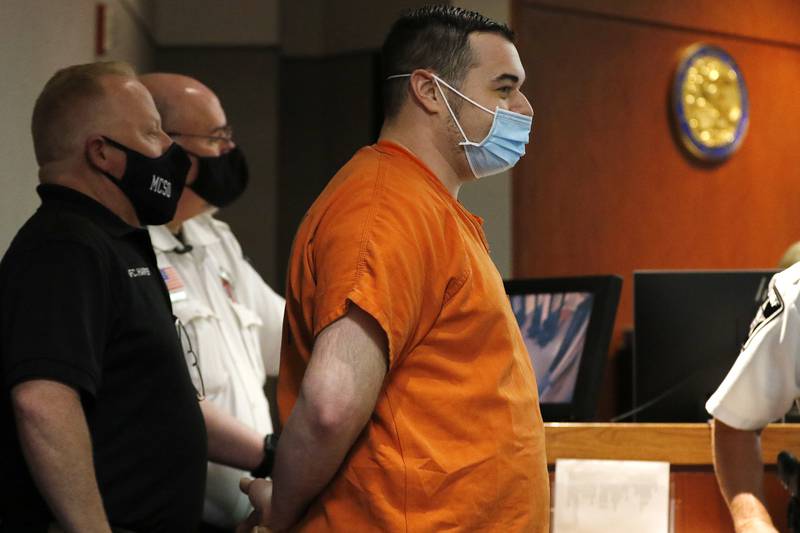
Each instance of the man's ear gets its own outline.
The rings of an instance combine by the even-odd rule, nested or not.
[[[86,140],[85,145],[85,150],[87,159],[90,165],[107,173],[111,173],[113,164],[111,151],[111,147],[105,142],[101,136],[97,135],[93,135]]]
[[[441,95],[431,72],[423,69],[416,69],[411,74],[409,80],[409,91],[415,102],[430,114],[434,114],[442,112],[444,106]]]

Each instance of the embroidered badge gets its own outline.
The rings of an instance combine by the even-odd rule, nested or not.
[[[184,284],[174,267],[168,266],[160,269],[161,275],[169,292],[171,302],[175,302],[183,300],[187,297]]]
[[[128,268],[127,272],[130,278],[136,278],[144,276],[150,276],[151,274],[149,267],[137,267],[135,268]]]
[[[751,324],[747,341],[745,347],[756,333],[766,324],[776,317],[780,315],[783,310],[784,306],[783,300],[774,285],[774,280],[769,284],[768,294],[766,298],[759,308]]]

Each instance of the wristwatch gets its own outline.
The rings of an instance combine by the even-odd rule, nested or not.
[[[275,434],[267,434],[264,439],[264,456],[260,464],[255,469],[251,471],[251,475],[255,478],[263,478],[270,477],[273,469],[279,436]]]

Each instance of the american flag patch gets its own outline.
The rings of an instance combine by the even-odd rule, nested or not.
[[[170,301],[175,302],[186,298],[185,286],[182,280],[172,265],[159,269],[170,295]]]

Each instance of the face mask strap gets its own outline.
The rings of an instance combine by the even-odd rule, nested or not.
[[[492,115],[495,115],[495,113],[462,93],[435,74],[432,74],[437,87],[451,115],[465,142],[458,143],[462,145],[477,145],[477,144],[469,140],[459,122],[449,103],[449,102],[440,85],[443,84],[449,89],[464,99],[481,109]],[[412,74],[395,74],[387,77],[386,80],[408,77],[410,78]]]
[[[454,113],[449,103],[447,98],[444,94],[439,83],[439,78],[434,75],[434,80],[441,95],[457,127],[461,134],[464,139],[464,143],[458,143],[461,144],[471,144],[471,142],[466,136],[464,131]]]
[[[462,93],[458,90],[453,87],[445,81],[437,76],[438,75],[433,74],[434,79],[439,81],[452,91],[459,95],[464,99],[476,106],[490,114],[494,115],[496,113],[489,109],[467,96]]]
[[[111,146],[117,149],[122,151],[127,154],[129,150],[127,147],[116,141],[104,135],[100,136]]]

